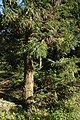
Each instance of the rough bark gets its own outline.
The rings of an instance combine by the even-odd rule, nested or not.
[[[33,63],[31,57],[27,55],[25,55],[24,66],[24,82],[23,95],[25,101],[27,101],[27,99],[33,96],[33,91],[34,83],[33,78],[34,80],[33,75],[34,77],[33,72]]]

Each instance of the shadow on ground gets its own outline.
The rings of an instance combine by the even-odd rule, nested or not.
[[[0,98],[2,98],[4,100],[8,101],[13,102],[17,105],[22,105],[25,110],[27,108],[23,99],[22,98],[22,91],[23,83],[18,84],[18,85],[13,83],[11,80],[11,78],[15,75],[11,73],[7,73],[3,72],[5,73],[0,73]]]

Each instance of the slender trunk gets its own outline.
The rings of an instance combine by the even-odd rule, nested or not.
[[[40,62],[39,67],[41,70],[42,66],[42,57],[40,55]]]
[[[33,76],[33,63],[31,57],[27,55],[25,55],[24,66],[24,82],[23,95],[25,102],[27,102],[27,99],[32,96],[33,96],[33,88],[34,84],[33,79],[34,79]]]

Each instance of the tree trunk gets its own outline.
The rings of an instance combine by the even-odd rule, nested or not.
[[[40,55],[40,62],[39,67],[41,70],[42,66],[42,57]]]
[[[31,57],[27,55],[25,55],[24,66],[24,84],[23,93],[23,97],[26,103],[27,101],[27,99],[31,97],[32,95],[33,97],[33,88],[34,84],[33,79],[33,63]]]

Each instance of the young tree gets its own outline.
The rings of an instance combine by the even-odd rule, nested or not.
[[[42,7],[39,9],[39,4],[37,2],[29,1],[27,0],[25,5],[21,6],[19,6],[16,2],[16,1],[13,3],[9,1],[5,1],[4,4],[4,11],[3,16],[2,23],[4,27],[4,31],[5,35],[4,38],[6,42],[7,40],[10,46],[10,43],[13,43],[12,48],[17,42],[17,45],[15,49],[18,53],[20,51],[21,54],[23,54],[24,62],[24,81],[23,96],[26,102],[28,100],[26,99],[32,96],[33,96],[33,89],[34,81],[33,64],[33,58],[35,57],[39,58],[44,57],[46,57],[46,52],[47,46],[45,41],[44,40],[43,35],[41,31],[42,24],[43,18],[45,13],[42,13],[42,10],[39,10],[43,8]],[[42,18],[41,15],[41,13],[42,14]],[[8,49],[10,50],[9,47]],[[36,6],[36,10],[35,8]],[[14,44],[13,42],[14,40]]]

